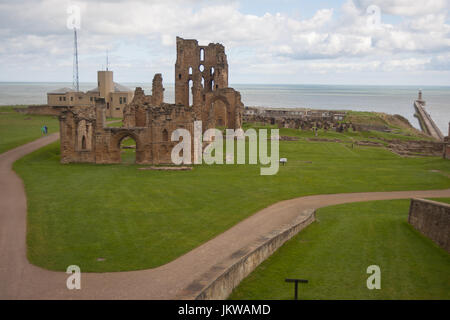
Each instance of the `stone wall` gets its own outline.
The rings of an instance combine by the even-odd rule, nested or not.
[[[200,88],[206,91],[211,91],[228,87],[228,65],[224,45],[211,43],[207,46],[200,46],[197,40],[193,39],[183,39],[177,36],[176,40],[177,52],[177,58],[175,66],[175,103],[187,106],[196,105],[201,105],[203,100]]]
[[[412,199],[411,201],[408,221],[413,227],[432,240],[438,245],[450,253],[450,204],[442,203],[429,200],[419,199]]]
[[[398,154],[402,156],[433,156],[442,157],[442,155],[444,144],[443,142],[430,141],[422,140],[413,140],[409,141],[401,140],[391,140],[379,138],[387,142],[388,142],[388,148],[393,152]]]
[[[97,101],[96,106],[87,108],[77,107],[68,108],[61,112],[60,121],[61,163],[82,162],[104,164],[121,162],[121,141],[128,137],[136,141],[136,164],[171,164],[171,151],[178,142],[172,142],[170,138],[173,131],[179,128],[183,128],[189,131],[193,138],[193,126],[194,120],[189,107],[164,104],[145,109],[143,119],[144,123],[140,126],[109,127],[105,126],[105,107],[104,102]],[[132,115],[129,119],[134,119]]]
[[[273,232],[269,235],[260,239],[247,248],[242,249],[231,257],[232,261],[227,260],[223,266],[217,265],[212,268],[213,270],[208,274],[210,277],[208,283],[196,283],[193,287],[203,285],[203,289],[191,296],[185,295],[179,298],[187,299],[206,300],[215,300],[226,299],[231,293],[233,289],[259,265],[271,255],[287,241],[296,235],[310,224],[315,221],[315,210],[306,210],[291,224]]]
[[[326,130],[334,130],[340,132],[348,130],[351,127],[355,127],[350,123],[341,123],[345,118],[346,112],[326,110],[310,110],[298,108],[294,109],[278,108],[269,108],[245,107],[243,115],[243,122],[267,125],[276,125],[280,128],[288,128],[306,130],[311,130],[313,127]]]

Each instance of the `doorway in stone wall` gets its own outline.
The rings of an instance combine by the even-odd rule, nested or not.
[[[120,142],[120,147],[121,163],[124,164],[132,164],[136,163],[136,141],[130,136],[125,136]]]

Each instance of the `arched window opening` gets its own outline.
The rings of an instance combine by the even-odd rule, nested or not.
[[[162,133],[162,140],[166,142],[167,141],[169,140],[168,136],[168,132],[165,128]]]
[[[214,74],[214,67],[211,67],[210,71],[210,75],[213,76]]]
[[[214,80],[212,80],[211,83],[211,90],[214,90],[215,84]]]
[[[181,80],[182,75],[180,74],[179,73],[178,78]]]
[[[192,67],[189,67],[189,75],[192,75]]]
[[[81,146],[83,150],[86,150],[87,149],[86,144],[86,138],[83,134],[82,141],[82,146]]]
[[[193,81],[191,80],[189,80],[189,84],[188,88],[189,87],[188,91],[189,101],[189,106],[192,106],[193,104],[193,93],[192,95]]]
[[[205,69],[204,65],[202,63],[199,67],[200,72],[203,72]]]
[[[205,80],[203,76],[201,82],[202,88],[205,88]]]
[[[200,61],[204,61],[205,57],[204,54],[205,56],[204,50],[202,47],[200,50]]]

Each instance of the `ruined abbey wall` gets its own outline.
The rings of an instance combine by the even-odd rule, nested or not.
[[[143,164],[152,164],[171,163],[171,150],[178,142],[171,142],[171,133],[178,128],[184,128],[193,133],[193,120],[190,110],[167,104],[151,109],[147,118],[152,120],[145,126],[139,127],[105,127],[105,104],[97,103],[96,107],[84,108],[69,108],[60,114],[61,154],[61,163],[78,162],[103,163],[121,163],[121,141],[130,136],[136,143],[136,163]]]
[[[176,43],[177,47],[177,58],[175,66],[175,104],[190,106],[201,106],[204,100],[201,92],[203,88],[207,92],[228,87],[228,64],[224,46],[220,44],[210,44],[207,46],[199,46],[197,40],[187,40],[177,37]]]
[[[228,86],[228,66],[224,47],[220,44],[210,44],[206,46],[199,46],[196,40],[185,40],[177,37],[177,52],[175,88],[176,104],[164,104],[164,88],[161,74],[156,74],[153,79],[151,95],[146,95],[141,87],[136,88],[133,100],[123,108],[123,127],[107,127],[105,123],[105,100],[101,98],[96,99],[95,106],[79,107],[70,106],[63,108],[60,117],[61,145],[61,162],[121,163],[121,141],[130,136],[136,143],[136,164],[171,164],[171,151],[178,141],[172,142],[171,135],[177,129],[187,129],[194,136],[193,131],[194,121],[202,121],[203,130],[218,127],[237,129],[242,126],[243,106],[240,93]]]

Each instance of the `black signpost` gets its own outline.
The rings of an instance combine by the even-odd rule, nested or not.
[[[298,300],[298,283],[308,283],[308,280],[300,279],[285,279],[285,282],[292,283],[292,282],[295,283],[295,300]]]

